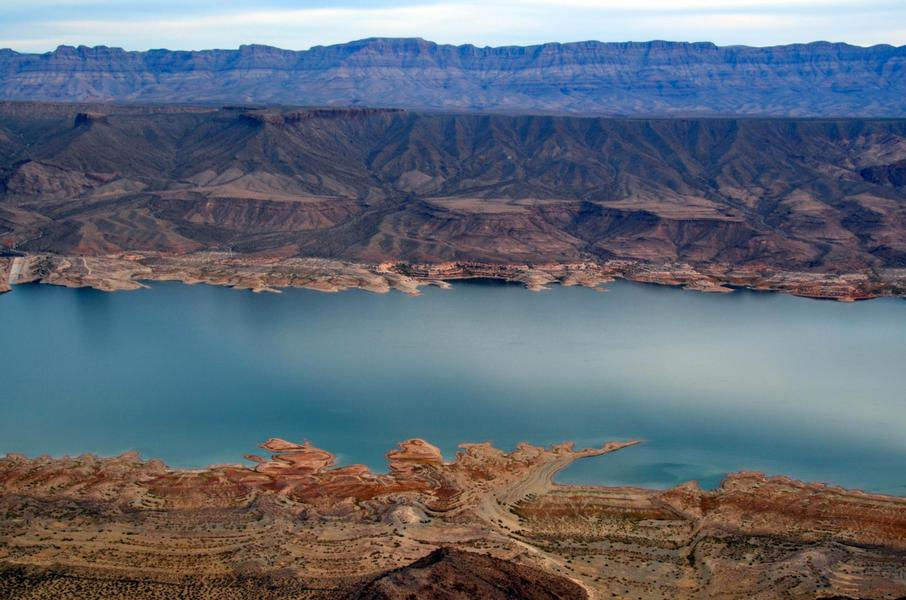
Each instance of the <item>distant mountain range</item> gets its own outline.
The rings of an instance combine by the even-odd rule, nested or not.
[[[906,116],[906,48],[883,45],[868,48],[823,42],[762,48],[674,42],[616,43],[587,42],[499,48],[440,45],[420,39],[385,39],[381,37],[296,52],[255,44],[232,50],[128,52],[118,48],[62,46],[52,52],[31,55],[0,49],[0,98],[12,100],[225,104],[223,103],[392,107],[426,110],[631,115]]]

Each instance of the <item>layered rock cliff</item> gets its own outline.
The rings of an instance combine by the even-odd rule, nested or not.
[[[389,453],[387,473],[373,473],[361,465],[335,466],[333,454],[311,446],[272,438],[261,446],[270,456],[249,456],[255,465],[221,465],[192,471],[167,468],[161,461],[142,461],[134,453],[103,459],[89,455],[72,458],[5,456],[0,463],[0,596],[20,598],[296,598],[329,599],[380,598],[599,599],[727,599],[902,598],[906,591],[906,500],[750,473],[732,474],[715,491],[702,491],[694,482],[669,490],[555,485],[552,476],[575,460],[619,450],[633,443],[612,443],[579,451],[568,443],[546,448],[522,444],[509,453],[485,444],[465,444],[452,462],[446,462],[437,448],[422,440],[408,440]]]
[[[62,46],[45,54],[22,54],[8,50],[0,51],[0,98],[27,100],[235,103],[401,107],[408,108],[590,114],[747,114],[793,116],[904,116],[906,110],[906,47],[876,46],[868,48],[823,42],[761,48],[658,41],[639,43],[584,42],[500,48],[440,45],[420,39],[369,39],[297,52],[253,44],[234,50],[128,52],[119,48]]]

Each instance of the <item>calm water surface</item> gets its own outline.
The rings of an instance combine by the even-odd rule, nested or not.
[[[606,440],[640,438],[644,445],[578,463],[559,476],[560,481],[665,486],[692,479],[714,486],[727,471],[748,469],[906,495],[906,302],[886,299],[848,305],[745,291],[723,296],[627,283],[614,283],[606,293],[580,288],[558,288],[535,294],[510,284],[457,283],[452,290],[427,289],[422,297],[354,291],[337,294],[300,290],[261,295],[214,287],[156,283],[148,290],[110,294],[37,285],[23,285],[0,298],[0,452],[75,454],[90,451],[108,455],[131,449],[181,467],[236,461],[269,436],[309,440],[338,454],[343,463],[361,462],[383,470],[383,454],[403,438],[424,436],[452,457],[459,442],[488,440],[509,449],[521,439],[542,445],[572,439],[580,445],[597,445]]]

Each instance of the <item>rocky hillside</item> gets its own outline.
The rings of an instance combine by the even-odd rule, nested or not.
[[[387,453],[387,472],[375,474],[363,465],[336,466],[334,454],[307,444],[272,438],[260,446],[270,456],[246,455],[253,465],[221,465],[182,471],[128,452],[113,458],[0,456],[0,597],[17,599],[143,599],[472,600],[578,600],[589,599],[702,600],[903,599],[906,589],[906,500],[750,473],[729,474],[717,489],[705,492],[693,482],[668,490],[552,484],[552,477],[577,459],[631,450],[625,442],[578,450],[570,442],[545,448],[521,443],[510,453],[485,444],[462,444],[453,461],[445,461],[438,447],[414,438]]]
[[[906,190],[901,169],[906,155],[906,120],[680,119],[629,119],[527,116],[449,115],[373,109],[266,110],[177,108],[156,109],[10,103],[0,107],[0,247],[27,252],[98,255],[126,251],[180,253],[218,251],[250,255],[327,257],[370,262],[393,260],[436,262],[453,260],[562,262],[619,258],[704,264],[764,264],[784,269],[843,273],[906,265]]]
[[[243,46],[236,50],[126,52],[120,48],[63,46],[46,54],[24,54],[0,49],[0,98],[25,100],[232,103],[400,107],[418,109],[615,115],[696,114],[807,116],[906,116],[906,47],[878,46],[867,48],[823,42],[761,48],[678,42],[614,43],[588,42],[498,48],[440,45],[419,39],[369,39],[294,52],[266,46]]]

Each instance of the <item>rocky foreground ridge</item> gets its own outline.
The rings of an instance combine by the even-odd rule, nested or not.
[[[45,54],[25,54],[0,49],[0,99],[28,100],[184,103],[234,103],[398,107],[415,109],[620,115],[685,114],[808,116],[905,116],[906,104],[906,48],[881,45],[868,48],[823,42],[761,48],[661,41],[622,43],[585,42],[500,48],[441,45],[420,39],[368,39],[299,51],[250,44],[234,50],[128,52],[118,48],[62,46]]]
[[[906,500],[750,473],[732,474],[715,491],[702,491],[693,482],[667,491],[552,484],[552,476],[575,460],[625,449],[634,441],[578,450],[567,444],[544,448],[523,444],[508,453],[486,444],[466,444],[450,463],[431,444],[414,438],[387,454],[389,470],[381,475],[359,465],[335,467],[333,454],[309,445],[271,439],[261,446],[270,456],[247,455],[253,466],[221,465],[195,470],[174,469],[129,453],[118,457],[32,458],[8,454],[0,463],[0,595],[19,598],[99,597],[272,598],[810,598],[897,598],[906,595]]]
[[[906,119],[622,119],[431,114],[372,109],[279,109],[101,106],[0,103],[0,262],[10,264],[1,282],[39,280],[103,288],[134,287],[139,278],[209,281],[256,288],[296,285],[338,287],[329,280],[352,269],[360,278],[426,281],[471,276],[494,276],[531,282],[619,277],[715,289],[742,286],[845,299],[902,294],[906,254]],[[14,256],[29,257],[12,271]],[[110,278],[111,268],[132,274]]]

